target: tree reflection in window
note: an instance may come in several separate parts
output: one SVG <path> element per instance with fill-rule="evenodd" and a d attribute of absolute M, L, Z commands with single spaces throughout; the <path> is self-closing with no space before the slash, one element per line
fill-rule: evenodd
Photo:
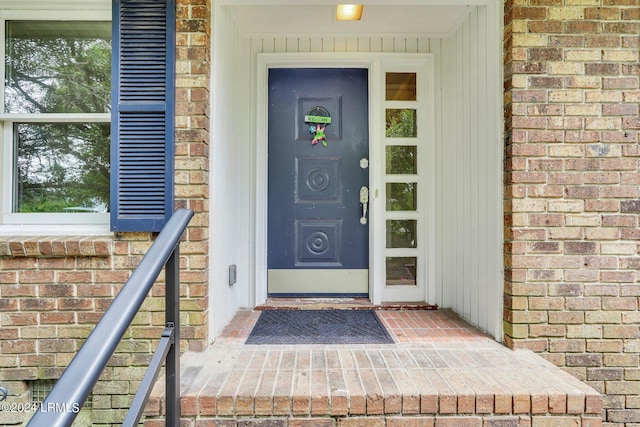
<path fill-rule="evenodd" d="M 7 21 L 6 26 L 4 104 L 4 112 L 25 115 L 24 120 L 16 120 L 14 127 L 14 212 L 104 212 L 109 204 L 110 124 L 83 120 L 82 114 L 109 113 L 111 102 L 111 22 L 57 21 Z M 34 114 L 77 115 L 57 123 L 34 122 Z"/>
<path fill-rule="evenodd" d="M 110 124 L 38 124 L 15 124 L 15 132 L 17 140 L 16 183 L 15 212 L 107 212 L 109 198 L 109 158 Z"/>
<path fill-rule="evenodd" d="M 415 211 L 417 208 L 417 183 L 386 183 L 386 211 Z"/>
<path fill-rule="evenodd" d="M 417 174 L 417 146 L 386 146 L 386 173 L 395 175 L 398 174 Z"/>
<path fill-rule="evenodd" d="M 386 220 L 386 248 L 417 248 L 417 220 Z"/>
<path fill-rule="evenodd" d="M 386 109 L 386 128 L 385 135 L 389 138 L 414 138 L 417 136 L 416 109 Z"/>

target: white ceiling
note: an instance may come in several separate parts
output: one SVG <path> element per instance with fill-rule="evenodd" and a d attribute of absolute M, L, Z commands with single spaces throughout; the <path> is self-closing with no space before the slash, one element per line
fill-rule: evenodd
<path fill-rule="evenodd" d="M 218 4 L 231 9 L 242 32 L 248 35 L 263 35 L 267 34 L 280 35 L 353 35 L 357 36 L 374 35 L 394 35 L 445 36 L 454 30 L 463 19 L 469 6 L 485 4 L 488 0 L 358 0 L 365 4 L 362 21 L 341 22 L 335 21 L 335 6 L 340 0 L 217 0 Z M 0 0 L 0 10 L 23 9 L 56 10 L 76 5 L 77 0 L 40 0 L 36 2 L 20 0 Z M 110 11 L 112 2 L 108 0 L 84 0 L 82 5 L 89 5 L 92 10 Z"/>
<path fill-rule="evenodd" d="M 252 35 L 274 34 L 319 35 L 325 34 L 336 35 L 400 35 L 445 36 L 455 29 L 463 18 L 469 6 L 457 4 L 452 6 L 403 4 L 399 5 L 365 5 L 361 21 L 335 21 L 335 4 L 287 5 L 280 4 L 262 5 L 229 5 L 235 17 L 240 30 L 245 34 Z"/>

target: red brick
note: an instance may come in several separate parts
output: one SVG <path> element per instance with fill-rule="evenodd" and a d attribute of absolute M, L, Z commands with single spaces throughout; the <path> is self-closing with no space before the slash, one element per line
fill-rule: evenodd
<path fill-rule="evenodd" d="M 513 93 L 513 102 L 547 102 L 547 92 L 543 90 L 514 90 Z"/>
<path fill-rule="evenodd" d="M 311 418 L 307 419 L 293 418 L 288 420 L 287 426 L 290 427 L 331 427 L 335 426 L 335 421 L 330 418 Z"/>
<path fill-rule="evenodd" d="M 19 279 L 20 283 L 52 283 L 54 280 L 54 271 L 34 270 L 36 271 L 20 271 L 19 275 Z"/>
<path fill-rule="evenodd" d="M 565 134 L 565 141 L 563 141 L 567 143 L 578 142 L 589 142 L 596 143 L 601 141 L 601 137 L 599 132 L 587 131 L 579 131 L 575 132 L 571 131 L 567 131 Z"/>
<path fill-rule="evenodd" d="M 62 311 L 68 310 L 72 312 L 79 310 L 92 310 L 94 306 L 92 299 L 70 298 L 59 298 L 58 301 L 58 309 Z"/>
<path fill-rule="evenodd" d="M 37 268 L 37 262 L 36 258 L 28 257 L 19 257 L 15 258 L 0 258 L 0 266 L 5 270 L 20 269 L 18 270 L 27 269 L 33 269 Z"/>
<path fill-rule="evenodd" d="M 606 33 L 631 34 L 635 35 L 640 33 L 640 23 L 632 23 L 620 22 L 610 23 L 606 22 L 604 25 L 604 32 Z"/>
<path fill-rule="evenodd" d="M 49 298 L 39 298 L 35 299 L 24 299 L 20 301 L 20 309 L 23 311 L 37 311 L 41 312 L 43 311 L 52 310 L 56 308 L 56 300 Z"/>
<path fill-rule="evenodd" d="M 547 175 L 543 172 L 514 172 L 510 174 L 511 182 L 516 183 L 546 183 L 547 179 Z"/>
<path fill-rule="evenodd" d="M 529 33 L 561 34 L 564 30 L 562 21 L 552 21 L 546 20 L 544 21 L 530 21 L 528 24 Z"/>
<path fill-rule="evenodd" d="M 17 381 L 36 380 L 39 376 L 39 372 L 40 368 L 34 367 L 26 367 L 24 368 L 4 368 L 0 373 L 0 377 L 3 381 Z M 0 342 L 0 349 L 2 345 Z"/>
<path fill-rule="evenodd" d="M 530 76 L 528 80 L 529 80 L 529 88 L 563 88 L 563 77 L 554 77 L 534 76 Z"/>
<path fill-rule="evenodd" d="M 595 254 L 597 248 L 595 242 L 564 242 L 564 253 L 569 254 Z"/>
<path fill-rule="evenodd" d="M 621 16 L 621 9 L 613 7 L 589 7 L 585 9 L 585 19 L 610 20 L 620 20 Z"/>
<path fill-rule="evenodd" d="M 561 35 L 557 36 L 549 36 L 549 45 L 556 47 L 585 47 L 585 37 L 581 36 L 567 35 Z"/>
<path fill-rule="evenodd" d="M 639 213 L 640 211 L 640 200 L 627 200 L 621 202 L 620 209 L 621 213 Z"/>
<path fill-rule="evenodd" d="M 587 75 L 619 75 L 621 72 L 620 64 L 610 63 L 594 63 L 590 64 L 585 64 L 585 71 Z"/>
<path fill-rule="evenodd" d="M 57 283 L 87 283 L 92 281 L 92 271 L 61 271 L 57 273 Z"/>
<path fill-rule="evenodd" d="M 619 201 L 615 200 L 585 200 L 585 212 L 619 212 Z"/>
<path fill-rule="evenodd" d="M 601 30 L 601 24 L 596 21 L 570 21 L 566 23 L 566 33 L 580 33 L 584 34 L 591 33 L 599 33 Z"/>
<path fill-rule="evenodd" d="M 564 225 L 564 215 L 560 214 L 529 214 L 529 225 L 534 227 L 538 226 L 555 227 L 559 227 Z"/>
<path fill-rule="evenodd" d="M 44 285 L 39 287 L 39 296 L 44 297 L 55 297 L 72 296 L 74 293 L 74 286 L 70 285 L 58 284 L 54 284 L 52 285 Z"/>
<path fill-rule="evenodd" d="M 621 40 L 619 36 L 609 35 L 590 35 L 585 38 L 585 47 L 592 47 L 617 48 L 621 46 Z"/>
<path fill-rule="evenodd" d="M 604 89 L 634 89 L 638 88 L 638 81 L 637 77 L 609 77 L 603 79 L 603 85 Z M 617 106 L 611 105 L 603 105 L 603 110 L 606 108 L 614 108 Z M 621 105 L 620 107 L 628 108 L 633 107 L 633 103 L 628 105 Z"/>
<path fill-rule="evenodd" d="M 638 116 L 638 104 L 624 104 L 610 105 L 606 104 L 602 106 L 602 114 L 606 116 Z"/>
<path fill-rule="evenodd" d="M 511 18 L 515 19 L 545 20 L 547 17 L 547 12 L 546 8 L 542 7 L 514 7 L 511 11 Z"/>
<path fill-rule="evenodd" d="M 0 342 L 0 353 L 5 354 L 16 354 L 35 353 L 36 351 L 35 341 L 31 340 L 4 340 Z M 41 352 L 45 350 L 40 349 Z"/>
<path fill-rule="evenodd" d="M 434 427 L 435 417 L 412 417 L 405 416 L 401 417 L 386 417 L 386 427 Z"/>
<path fill-rule="evenodd" d="M 385 421 L 384 417 L 358 417 L 356 418 L 343 418 L 339 419 L 338 427 L 385 427 Z"/>

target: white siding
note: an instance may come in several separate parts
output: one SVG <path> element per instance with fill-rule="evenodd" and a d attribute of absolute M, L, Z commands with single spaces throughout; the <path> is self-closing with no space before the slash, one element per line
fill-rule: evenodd
<path fill-rule="evenodd" d="M 255 37 L 251 39 L 252 43 L 251 58 L 258 53 L 325 52 L 335 52 L 398 53 L 429 53 L 430 38 L 400 38 L 364 37 L 355 38 L 341 37 L 326 37 L 264 37 Z M 246 57 L 244 61 L 250 61 L 251 57 Z"/>
<path fill-rule="evenodd" d="M 502 269 L 502 176 L 500 18 L 498 6 L 470 7 L 469 14 L 449 38 L 407 37 L 305 37 L 243 36 L 234 28 L 232 15 L 219 5 L 215 11 L 213 86 L 211 200 L 211 336 L 215 337 L 237 309 L 255 304 L 255 292 L 251 278 L 256 276 L 255 229 L 256 217 L 254 200 L 262 196 L 256 194 L 255 157 L 256 112 L 255 99 L 257 53 L 314 52 L 339 52 L 434 53 L 436 92 L 435 130 L 436 200 L 435 237 L 436 242 L 434 283 L 429 284 L 428 301 L 454 310 L 466 319 L 501 339 L 503 273 Z M 232 287 L 227 286 L 227 266 L 238 263 L 238 283 Z"/>
<path fill-rule="evenodd" d="M 491 7 L 472 8 L 456 33 L 441 42 L 442 108 L 441 125 L 442 139 L 438 148 L 440 201 L 437 220 L 438 264 L 440 268 L 437 281 L 440 287 L 436 292 L 441 305 L 452 309 L 468 320 L 500 338 L 501 330 L 503 277 L 502 268 L 502 146 L 501 127 L 499 50 L 491 43 L 497 43 L 498 29 L 489 17 L 496 12 Z"/>
<path fill-rule="evenodd" d="M 209 316 L 211 337 L 217 336 L 240 307 L 250 306 L 251 285 L 249 272 L 251 264 L 249 244 L 251 229 L 248 213 L 251 206 L 251 194 L 252 170 L 250 161 L 251 145 L 249 130 L 251 119 L 248 115 L 247 102 L 251 97 L 249 81 L 251 76 L 249 67 L 238 67 L 247 51 L 248 41 L 240 37 L 235 26 L 226 9 L 220 8 L 215 10 L 214 41 L 212 68 L 212 113 L 210 149 L 210 269 Z M 237 283 L 232 286 L 228 285 L 228 271 L 231 264 L 237 265 Z M 215 42 L 224 39 L 224 43 Z"/>

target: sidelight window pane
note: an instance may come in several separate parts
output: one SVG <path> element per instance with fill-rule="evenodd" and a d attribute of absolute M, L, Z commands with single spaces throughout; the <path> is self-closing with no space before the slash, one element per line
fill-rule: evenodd
<path fill-rule="evenodd" d="M 386 248 L 417 248 L 417 220 L 386 220 Z"/>
<path fill-rule="evenodd" d="M 386 100 L 391 100 L 412 101 L 416 100 L 416 73 L 386 73 Z"/>
<path fill-rule="evenodd" d="M 386 188 L 386 211 L 413 211 L 417 210 L 417 183 L 387 183 Z"/>
<path fill-rule="evenodd" d="M 386 128 L 385 135 L 389 138 L 414 138 L 417 136 L 416 109 L 386 109 Z"/>
<path fill-rule="evenodd" d="M 417 174 L 417 146 L 386 146 L 386 174 Z"/>
<path fill-rule="evenodd" d="M 416 73 L 386 73 L 386 101 L 415 101 L 417 92 L 416 87 Z"/>
<path fill-rule="evenodd" d="M 386 286 L 411 285 L 416 286 L 416 273 L 417 257 L 386 257 Z"/>

